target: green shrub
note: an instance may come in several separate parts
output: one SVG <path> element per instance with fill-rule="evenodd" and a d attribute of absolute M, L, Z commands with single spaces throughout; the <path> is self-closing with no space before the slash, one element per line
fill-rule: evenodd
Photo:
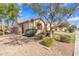
<path fill-rule="evenodd" d="M 37 31 L 36 29 L 27 29 L 25 32 L 24 36 L 31 37 L 35 35 Z"/>
<path fill-rule="evenodd" d="M 74 42 L 75 38 L 73 36 L 69 35 L 60 35 L 60 41 L 68 43 Z"/>
<path fill-rule="evenodd" d="M 53 41 L 50 37 L 44 37 L 43 40 L 42 44 L 48 47 L 52 45 Z"/>
<path fill-rule="evenodd" d="M 38 40 L 43 39 L 43 37 L 45 37 L 44 33 L 42 31 L 40 34 L 39 32 L 36 36 L 37 41 Z"/>
<path fill-rule="evenodd" d="M 65 27 L 69 27 L 70 24 L 67 22 L 61 22 L 59 26 L 59 27 L 64 28 Z"/>
<path fill-rule="evenodd" d="M 54 34 L 54 38 L 55 40 L 60 41 L 60 34 Z"/>
<path fill-rule="evenodd" d="M 54 32 L 54 39 L 55 39 L 59 41 L 63 41 L 65 42 L 69 41 L 73 43 L 75 42 L 75 34 L 73 33 L 66 33 L 58 32 Z"/>
<path fill-rule="evenodd" d="M 67 30 L 71 33 L 73 33 L 76 29 L 76 27 L 72 25 L 73 26 L 68 27 Z"/>

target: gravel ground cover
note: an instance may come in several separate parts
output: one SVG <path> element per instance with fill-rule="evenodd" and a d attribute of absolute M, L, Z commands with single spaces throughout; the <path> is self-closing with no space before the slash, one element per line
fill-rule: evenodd
<path fill-rule="evenodd" d="M 11 35 L 0 36 L 0 55 L 3 56 L 1 55 L 6 56 L 72 56 L 74 49 L 74 43 L 65 43 L 57 41 L 54 41 L 54 45 L 53 45 L 50 47 L 49 48 L 44 46 L 39 43 L 39 41 L 35 41 L 30 38 L 25 37 L 20 35 L 10 34 Z"/>

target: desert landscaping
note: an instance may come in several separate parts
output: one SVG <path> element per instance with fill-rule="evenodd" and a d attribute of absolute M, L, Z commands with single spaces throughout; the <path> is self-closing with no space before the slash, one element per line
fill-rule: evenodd
<path fill-rule="evenodd" d="M 62 56 L 60 55 L 65 56 L 72 56 L 73 54 L 74 48 L 74 44 L 72 43 L 68 43 L 70 44 L 57 41 L 54 41 L 54 45 L 48 48 L 49 47 L 44 46 L 39 43 L 40 41 L 33 40 L 30 38 L 25 37 L 23 36 L 21 37 L 20 35 L 10 34 L 11 35 L 1 36 L 0 37 L 0 55 L 9 56 L 9 55 L 18 56 L 22 55 L 25 56 L 36 56 L 34 55 L 41 56 L 47 56 L 45 55 L 50 56 Z"/>

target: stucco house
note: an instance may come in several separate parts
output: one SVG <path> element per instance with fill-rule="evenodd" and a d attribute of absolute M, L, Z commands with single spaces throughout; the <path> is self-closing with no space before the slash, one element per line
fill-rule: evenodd
<path fill-rule="evenodd" d="M 18 21 L 18 25 L 20 33 L 24 33 L 26 29 L 33 28 L 38 30 L 39 31 L 44 31 L 44 29 L 48 26 L 45 26 L 45 22 L 40 18 L 34 18 L 36 19 L 32 19 L 28 21 L 27 19 L 27 21 L 19 22 Z"/>

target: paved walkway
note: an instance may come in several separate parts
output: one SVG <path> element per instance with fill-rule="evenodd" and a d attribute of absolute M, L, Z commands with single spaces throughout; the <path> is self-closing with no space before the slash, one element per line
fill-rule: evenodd
<path fill-rule="evenodd" d="M 76 33 L 76 38 L 74 51 L 74 56 L 79 56 L 79 32 L 77 30 Z"/>

